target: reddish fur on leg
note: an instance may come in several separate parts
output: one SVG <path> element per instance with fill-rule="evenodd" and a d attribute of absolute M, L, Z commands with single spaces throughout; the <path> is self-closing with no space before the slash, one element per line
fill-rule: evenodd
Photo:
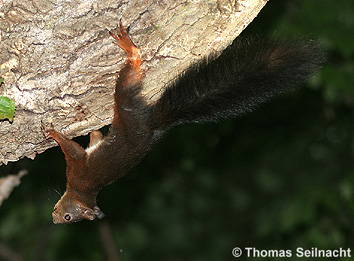
<path fill-rule="evenodd" d="M 96 130 L 90 133 L 90 138 L 89 147 L 93 146 L 98 143 L 103 139 L 103 135 L 100 131 Z"/>
<path fill-rule="evenodd" d="M 113 129 L 118 129 L 120 124 L 120 108 L 119 103 L 121 103 L 121 99 L 120 90 L 127 86 L 133 86 L 137 84 L 142 80 L 143 74 L 141 71 L 141 62 L 142 64 L 140 49 L 134 44 L 129 35 L 125 27 L 123 26 L 120 20 L 118 32 L 119 33 L 115 34 L 109 30 L 109 34 L 115 39 L 117 44 L 120 48 L 124 50 L 127 56 L 127 60 L 124 67 L 120 70 L 119 75 L 116 86 L 115 99 L 114 120 L 113 118 L 112 125 Z"/>
<path fill-rule="evenodd" d="M 55 140 L 61 148 L 67 159 L 82 159 L 86 154 L 85 150 L 77 143 L 74 141 L 69 139 L 64 135 L 62 133 L 55 131 L 52 125 L 50 128 L 46 128 L 42 123 L 42 129 L 44 133 L 47 138 L 51 138 Z"/>

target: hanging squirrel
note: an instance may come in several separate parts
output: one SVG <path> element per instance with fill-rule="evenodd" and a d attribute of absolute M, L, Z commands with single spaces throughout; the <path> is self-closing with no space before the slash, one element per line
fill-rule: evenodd
<path fill-rule="evenodd" d="M 125 27 L 120 22 L 118 35 L 108 32 L 117 42 L 118 46 L 125 51 L 127 58 L 124 67 L 120 70 L 116 84 L 114 97 L 115 103 L 113 120 L 108 135 L 104 137 L 100 131 L 93 131 L 90 135 L 89 146 L 86 150 L 51 127 L 43 127 L 46 136 L 55 140 L 60 146 L 65 156 L 67 165 L 66 174 L 67 182 L 66 191 L 55 206 L 52 215 L 54 223 L 73 223 L 84 219 L 91 220 L 104 217 L 103 213 L 97 205 L 96 198 L 101 189 L 126 174 L 129 169 L 136 165 L 167 130 L 174 126 L 186 123 L 196 123 L 231 118 L 252 110 L 258 105 L 267 101 L 274 96 L 292 89 L 305 80 L 323 64 L 323 54 L 317 43 L 310 41 L 291 41 L 265 40 L 239 37 L 219 56 L 210 56 L 193 65 L 182 74 L 174 83 L 167 87 L 157 102 L 149 106 L 141 95 L 144 75 L 141 69 L 142 60 L 140 50 L 131 40 Z"/>

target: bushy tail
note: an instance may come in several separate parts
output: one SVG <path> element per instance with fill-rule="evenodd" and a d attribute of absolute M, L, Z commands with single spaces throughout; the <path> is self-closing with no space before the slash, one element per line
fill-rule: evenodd
<path fill-rule="evenodd" d="M 267 101 L 274 96 L 292 89 L 308 78 L 310 74 L 317 70 L 324 61 L 324 56 L 318 44 L 313 41 L 293 41 L 263 40 L 252 38 L 243 39 L 239 37 L 218 57 L 213 56 L 203 60 L 191 67 L 169 87 L 165 91 L 154 106 L 150 121 L 154 129 L 163 129 L 183 123 L 191 122 L 214 121 L 221 119 L 233 117 L 251 111 L 258 105 Z"/>

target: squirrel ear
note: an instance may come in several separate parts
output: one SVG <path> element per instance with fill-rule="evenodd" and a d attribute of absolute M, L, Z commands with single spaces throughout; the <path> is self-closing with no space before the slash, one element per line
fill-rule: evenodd
<path fill-rule="evenodd" d="M 91 221 L 95 219 L 96 218 L 96 214 L 95 214 L 94 210 L 93 210 L 89 208 L 84 208 L 82 212 L 82 216 L 84 219 L 91 220 Z"/>

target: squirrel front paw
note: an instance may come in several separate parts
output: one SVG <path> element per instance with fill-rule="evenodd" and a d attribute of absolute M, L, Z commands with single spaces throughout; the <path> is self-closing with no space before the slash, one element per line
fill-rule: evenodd
<path fill-rule="evenodd" d="M 48 123 L 50 124 L 45 124 L 42 120 L 41 123 L 41 130 L 46 139 L 54 138 L 53 137 L 56 131 L 54 130 L 54 126 L 52 122 Z"/>
<path fill-rule="evenodd" d="M 102 212 L 98 206 L 95 206 L 93 209 L 94 213 L 98 219 L 100 219 L 104 218 L 105 214 Z"/>

